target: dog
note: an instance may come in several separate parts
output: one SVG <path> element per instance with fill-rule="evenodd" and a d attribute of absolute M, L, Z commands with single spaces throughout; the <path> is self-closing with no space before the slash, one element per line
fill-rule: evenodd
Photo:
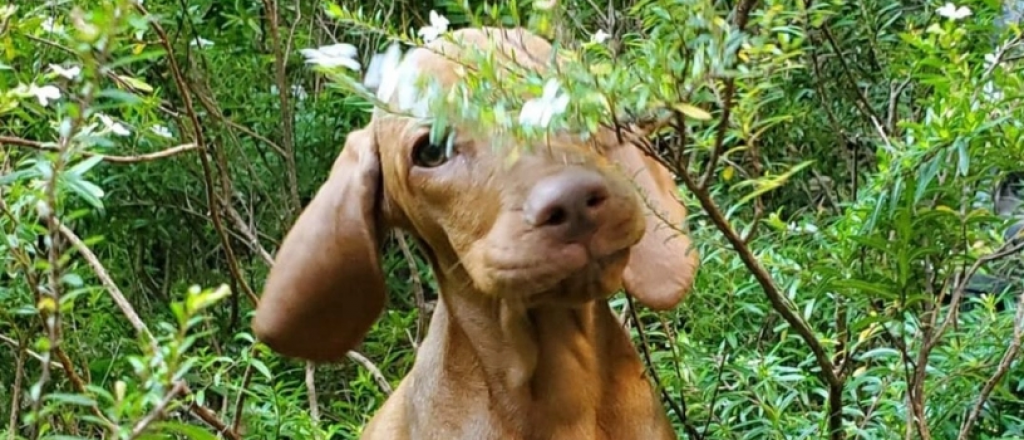
<path fill-rule="evenodd" d="M 283 239 L 251 326 L 259 339 L 280 355 L 320 362 L 336 361 L 360 343 L 385 306 L 386 294 L 380 247 L 387 231 L 398 227 L 416 238 L 430 261 L 440 289 L 439 300 L 410 372 L 361 432 L 364 440 L 407 440 L 676 439 L 671 424 L 626 331 L 606 300 L 621 288 L 654 311 L 674 308 L 691 290 L 699 259 L 685 230 L 686 208 L 679 202 L 671 173 L 632 142 L 622 142 L 608 129 L 585 142 L 574 136 L 553 134 L 545 145 L 524 153 L 511 163 L 490 145 L 491 139 L 466 127 L 451 126 L 452 155 L 416 117 L 376 110 L 368 125 L 350 132 L 328 178 Z M 485 27 L 455 30 L 449 37 L 409 50 L 398 70 L 429 76 L 448 88 L 459 78 L 457 61 L 470 48 L 491 48 L 508 65 L 543 72 L 553 63 L 551 43 L 525 29 Z"/>

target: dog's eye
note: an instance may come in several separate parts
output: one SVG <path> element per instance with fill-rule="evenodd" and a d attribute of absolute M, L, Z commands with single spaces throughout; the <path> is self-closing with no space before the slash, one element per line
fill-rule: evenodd
<path fill-rule="evenodd" d="M 438 141 L 434 141 L 431 135 L 427 134 L 418 139 L 413 148 L 413 161 L 416 166 L 427 168 L 432 168 L 442 165 L 448 161 L 453 153 L 453 146 L 454 136 L 448 132 L 441 136 L 437 136 Z"/>

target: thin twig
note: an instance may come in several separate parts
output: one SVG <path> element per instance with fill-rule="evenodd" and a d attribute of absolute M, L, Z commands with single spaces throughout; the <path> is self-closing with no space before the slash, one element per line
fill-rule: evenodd
<path fill-rule="evenodd" d="M 185 390 L 186 386 L 184 381 L 177 381 L 161 400 L 154 409 L 139 421 L 133 428 L 129 435 L 128 439 L 131 440 L 139 437 L 154 421 L 163 416 L 168 406 L 173 402 L 175 398 Z"/>
<path fill-rule="evenodd" d="M 173 80 L 180 93 L 181 98 L 191 125 L 193 138 L 201 152 L 199 156 L 204 178 L 205 193 L 210 209 L 212 223 L 221 240 L 229 271 L 232 277 L 245 292 L 254 305 L 258 302 L 257 297 L 241 274 L 237 259 L 231 246 L 230 238 L 223 224 L 220 210 L 217 206 L 218 200 L 214 190 L 215 185 L 208 156 L 209 150 L 205 142 L 202 126 L 194 106 L 191 91 L 177 62 L 174 55 L 175 51 L 166 32 L 157 20 L 150 20 L 150 26 L 159 37 L 161 45 L 167 53 L 167 58 Z M 136 1 L 135 7 L 142 14 L 148 17 L 152 14 L 143 6 Z"/>
<path fill-rule="evenodd" d="M 686 431 L 688 436 L 693 439 L 700 439 L 701 437 L 695 426 L 690 423 L 685 411 L 669 394 L 656 369 L 655 363 L 652 358 L 645 331 L 638 315 L 631 295 L 626 295 L 627 301 L 630 305 L 629 309 L 631 318 L 635 325 L 640 339 L 640 344 L 641 350 L 652 378 L 662 397 L 678 416 Z"/>
<path fill-rule="evenodd" d="M 706 188 L 710 183 L 716 169 L 718 160 L 724 149 L 724 143 L 731 116 L 736 86 L 734 77 L 730 76 L 724 79 L 725 87 L 721 100 L 722 110 L 722 115 L 718 123 L 716 130 L 715 144 L 702 179 L 700 181 L 700 186 Z M 741 32 L 745 30 L 748 20 L 750 12 L 758 0 L 741 0 L 736 7 L 734 17 L 734 23 L 737 29 Z"/>
<path fill-rule="evenodd" d="M 23 347 L 23 344 L 18 343 L 15 347 L 17 351 L 14 382 L 12 386 L 11 406 L 8 433 L 8 440 L 15 440 L 18 424 L 20 417 L 21 397 L 24 375 L 24 361 L 27 354 L 28 350 Z"/>
<path fill-rule="evenodd" d="M 232 440 L 242 440 L 241 436 L 236 432 L 231 429 L 210 410 L 194 402 L 194 399 L 189 406 L 189 412 L 191 413 L 207 424 L 215 429 L 219 433 Z M 193 395 L 186 383 L 183 395 Z"/>
<path fill-rule="evenodd" d="M 274 59 L 275 77 L 279 91 L 278 96 L 280 101 L 281 121 L 281 142 L 285 153 L 284 157 L 286 166 L 287 186 L 291 211 L 289 215 L 295 214 L 300 208 L 300 201 L 298 191 L 296 162 L 295 161 L 293 114 L 289 101 L 291 92 L 286 73 L 287 62 L 282 45 L 279 23 L 280 19 L 277 0 L 263 0 L 264 12 L 270 27 L 269 31 L 271 38 Z"/>
<path fill-rule="evenodd" d="M 419 271 L 413 254 L 406 239 L 404 231 L 397 231 L 396 236 L 400 250 L 407 263 L 412 281 L 412 286 L 418 312 L 417 315 L 417 326 L 414 341 L 415 346 L 418 347 L 427 328 L 429 318 L 426 303 L 424 287 L 419 275 Z"/>
<path fill-rule="evenodd" d="M 861 110 L 864 114 L 877 123 L 881 119 L 870 104 L 870 101 L 861 88 L 859 87 L 845 58 L 830 30 L 828 25 L 823 25 L 821 30 L 840 63 L 842 68 L 842 72 L 849 82 L 851 87 L 856 91 L 855 95 L 858 105 L 856 107 Z"/>
<path fill-rule="evenodd" d="M 141 319 L 123 293 L 114 282 L 99 259 L 88 247 L 72 230 L 61 224 L 59 228 L 61 234 L 71 242 L 83 257 L 93 270 L 114 301 L 125 315 L 135 330 L 146 337 L 147 341 L 151 344 L 154 353 L 158 352 L 155 338 Z"/>
<path fill-rule="evenodd" d="M 313 423 L 318 425 L 320 421 L 320 414 L 318 401 L 315 382 L 315 365 L 312 361 L 307 361 L 305 367 L 305 384 L 307 389 L 307 393 L 310 415 Z M 319 439 L 318 432 L 314 431 L 314 437 Z"/>
<path fill-rule="evenodd" d="M 239 388 L 239 393 L 235 403 L 235 409 L 232 424 L 232 431 L 239 432 L 242 423 L 244 403 L 246 395 L 246 391 L 251 381 L 253 373 L 253 363 L 249 362 L 244 372 L 242 382 Z M 258 352 L 254 350 L 250 350 L 250 355 L 254 357 L 258 355 Z"/>
<path fill-rule="evenodd" d="M 390 395 L 393 393 L 393 389 L 377 366 L 373 362 L 357 351 L 351 350 L 346 354 L 348 358 L 358 363 L 368 370 L 381 389 L 386 395 Z"/>
<path fill-rule="evenodd" d="M 121 164 L 130 164 L 153 161 L 162 159 L 182 153 L 197 149 L 197 145 L 192 143 L 187 143 L 156 152 L 130 156 L 109 155 L 87 151 L 82 151 L 81 154 L 87 157 L 92 157 L 96 156 L 100 157 L 106 162 Z M 54 152 L 59 152 L 59 148 L 48 146 L 42 142 L 10 136 L 0 136 L 0 145 L 13 145 L 41 151 Z"/>

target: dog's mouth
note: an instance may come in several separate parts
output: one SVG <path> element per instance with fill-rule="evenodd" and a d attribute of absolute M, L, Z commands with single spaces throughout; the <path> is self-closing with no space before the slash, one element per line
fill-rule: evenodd
<path fill-rule="evenodd" d="M 582 245 L 574 244 L 563 246 L 547 255 L 535 256 L 525 263 L 495 260 L 488 261 L 483 270 L 487 275 L 485 279 L 476 279 L 478 286 L 485 292 L 501 297 L 510 297 L 530 303 L 557 303 L 573 305 L 609 296 L 621 287 L 623 273 L 630 254 L 632 243 L 607 252 L 596 254 Z"/>

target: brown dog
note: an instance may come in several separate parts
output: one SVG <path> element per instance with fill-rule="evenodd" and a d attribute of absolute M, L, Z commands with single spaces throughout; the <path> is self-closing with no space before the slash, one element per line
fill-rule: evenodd
<path fill-rule="evenodd" d="M 365 428 L 363 440 L 675 439 L 671 426 L 630 339 L 605 300 L 622 287 L 652 309 L 674 308 L 690 289 L 699 259 L 688 238 L 674 230 L 683 226 L 687 210 L 675 199 L 675 186 L 668 171 L 631 144 L 618 144 L 608 132 L 598 136 L 597 149 L 564 135 L 509 164 L 485 139 L 462 127 L 454 127 L 455 153 L 449 157 L 429 140 L 429 129 L 412 118 L 377 111 L 368 126 L 350 133 L 328 179 L 288 233 L 279 251 L 252 326 L 258 338 L 283 355 L 319 361 L 337 360 L 360 342 L 385 305 L 385 285 L 380 263 L 380 242 L 388 228 L 401 228 L 414 234 L 429 256 L 442 295 L 411 372 Z M 410 52 L 401 64 L 449 85 L 455 81 L 460 47 L 494 45 L 507 61 L 531 69 L 543 69 L 553 50 L 548 42 L 524 30 L 486 28 L 455 31 L 451 41 L 441 39 Z"/>

